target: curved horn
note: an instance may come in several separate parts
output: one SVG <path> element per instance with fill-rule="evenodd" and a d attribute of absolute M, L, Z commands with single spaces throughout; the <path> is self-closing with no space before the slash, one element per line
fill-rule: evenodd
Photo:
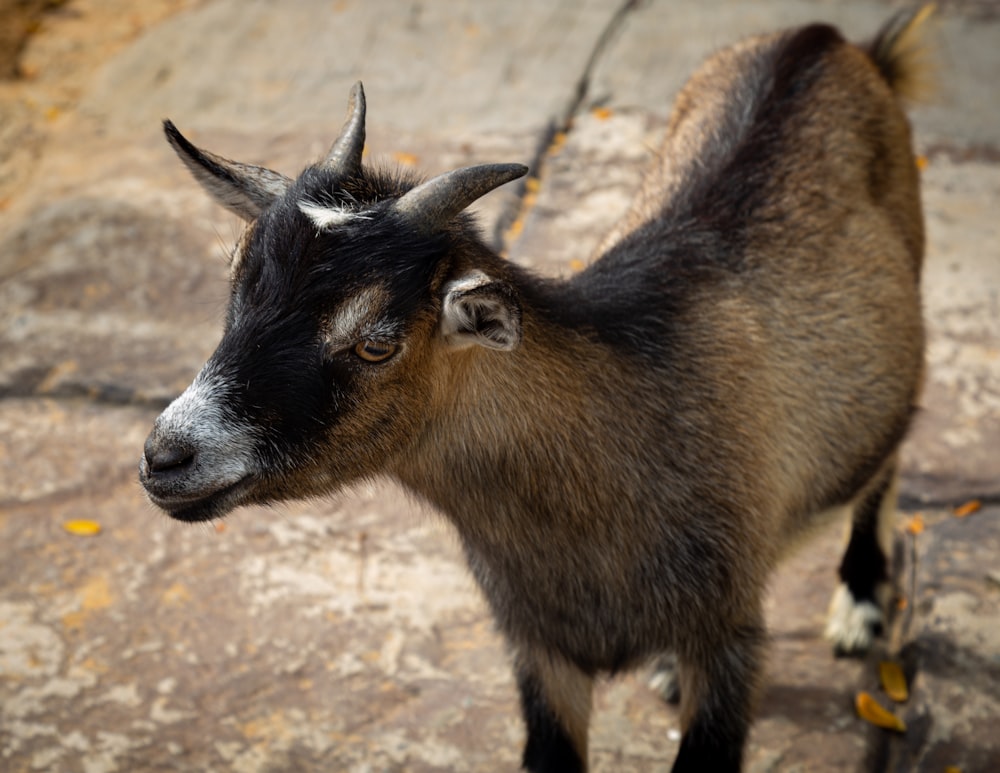
<path fill-rule="evenodd" d="M 523 176 L 529 168 L 520 164 L 488 164 L 463 168 L 442 174 L 427 181 L 407 192 L 396 203 L 395 210 L 401 214 L 412 224 L 425 233 L 439 230 L 456 215 L 482 196 L 501 185 Z"/>
<path fill-rule="evenodd" d="M 365 120 L 366 104 L 362 84 L 359 80 L 351 87 L 347 116 L 339 136 L 332 145 L 322 165 L 344 176 L 349 176 L 358 172 L 361 167 L 362 154 L 365 142 Z"/>

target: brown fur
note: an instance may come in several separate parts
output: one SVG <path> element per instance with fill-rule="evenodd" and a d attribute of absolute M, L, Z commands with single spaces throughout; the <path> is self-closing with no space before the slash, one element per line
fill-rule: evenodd
<path fill-rule="evenodd" d="M 683 686 L 685 727 L 690 726 L 713 676 L 703 648 L 720 648 L 738 632 L 762 627 L 761 597 L 772 564 L 823 509 L 853 500 L 876 478 L 906 430 L 921 378 L 923 339 L 918 283 L 924 241 L 917 178 L 906 119 L 870 57 L 849 43 L 830 42 L 814 65 L 819 74 L 786 118 L 781 153 L 769 158 L 754 222 L 735 223 L 746 245 L 737 274 L 698 293 L 681 325 L 686 364 L 665 374 L 575 334 L 558 334 L 526 305 L 523 346 L 512 355 L 470 351 L 464 358 L 432 354 L 439 381 L 425 433 L 393 473 L 454 518 L 499 621 L 520 654 L 533 653 L 541 664 L 553 648 L 596 670 L 617 669 L 667 646 L 677 648 L 686 667 Z M 736 148 L 720 146 L 712 132 L 733 113 L 733 100 L 748 99 L 745 79 L 770 79 L 794 32 L 753 39 L 711 58 L 681 92 L 658 160 L 621 229 L 606 242 L 606 252 L 690 194 L 705 176 L 704 166 L 731 164 Z M 573 710 L 557 710 L 575 740 L 584 736 L 589 692 Z M 614 630 L 611 621 L 628 620 L 632 642 L 594 641 L 593 630 Z M 463 480 L 495 474 L 494 484 L 468 489 Z M 757 678 L 755 665 L 747 668 L 746 710 Z M 495 458 L 495 449 L 513 449 L 516 458 Z M 732 668 L 719 679 L 738 678 L 741 668 Z M 476 438 L 475 444 L 454 444 L 461 437 Z"/>

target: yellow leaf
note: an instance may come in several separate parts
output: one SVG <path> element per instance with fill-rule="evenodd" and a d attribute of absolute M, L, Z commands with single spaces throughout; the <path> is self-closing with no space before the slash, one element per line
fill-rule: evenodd
<path fill-rule="evenodd" d="M 559 153 L 567 140 L 567 134 L 564 132 L 556 132 L 553 136 L 548 149 L 548 155 L 555 155 Z"/>
<path fill-rule="evenodd" d="M 569 262 L 569 266 L 572 271 L 577 272 L 581 271 L 585 268 L 585 264 L 582 260 L 576 259 L 571 259 Z"/>
<path fill-rule="evenodd" d="M 981 509 L 982 504 L 980 500 L 973 499 L 955 508 L 953 512 L 955 517 L 965 517 L 974 513 Z"/>
<path fill-rule="evenodd" d="M 510 239 L 515 239 L 523 232 L 524 224 L 523 218 L 519 217 L 513 222 L 512 222 L 507 231 L 507 237 Z"/>
<path fill-rule="evenodd" d="M 898 732 L 905 732 L 906 728 L 905 723 L 897 716 L 883 707 L 868 693 L 862 691 L 856 695 L 856 709 L 859 716 L 866 721 L 880 727 Z"/>
<path fill-rule="evenodd" d="M 63 528 L 70 533 L 79 536 L 90 536 L 97 535 L 101 530 L 101 526 L 97 522 L 89 520 L 71 520 L 63 523 Z"/>
<path fill-rule="evenodd" d="M 911 517 L 907 523 L 906 528 L 910 534 L 917 535 L 924 531 L 924 522 L 921 514 L 917 513 Z"/>
<path fill-rule="evenodd" d="M 539 192 L 541 185 L 539 178 L 534 176 L 526 179 L 525 182 L 525 189 L 528 194 L 536 194 Z"/>
<path fill-rule="evenodd" d="M 947 766 L 944 771 L 944 773 L 963 773 L 962 769 L 957 766 Z"/>
<path fill-rule="evenodd" d="M 613 113 L 611 109 L 606 107 L 597 107 L 592 110 L 592 114 L 599 120 L 604 121 L 611 117 Z"/>
<path fill-rule="evenodd" d="M 398 163 L 405 166 L 415 166 L 418 162 L 418 158 L 415 154 L 403 151 L 397 151 L 392 154 L 393 156 Z"/>
<path fill-rule="evenodd" d="M 87 612 L 102 610 L 113 605 L 115 599 L 115 595 L 106 576 L 95 576 L 78 589 L 82 611 Z"/>
<path fill-rule="evenodd" d="M 916 166 L 919 171 L 923 171 L 927 168 L 928 164 L 928 160 L 926 156 L 922 155 L 915 155 L 915 162 Z"/>
<path fill-rule="evenodd" d="M 905 702 L 908 698 L 908 688 L 904 674 L 898 664 L 890 661 L 883 661 L 879 663 L 880 681 L 883 689 L 890 699 L 896 702 Z"/>
<path fill-rule="evenodd" d="M 167 604 L 172 604 L 176 605 L 185 603 L 191 600 L 191 594 L 187 587 L 180 582 L 176 582 L 164 591 L 161 596 L 162 601 Z"/>

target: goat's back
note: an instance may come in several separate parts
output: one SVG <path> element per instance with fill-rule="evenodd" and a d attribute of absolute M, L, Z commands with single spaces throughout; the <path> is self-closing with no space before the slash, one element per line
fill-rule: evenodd
<path fill-rule="evenodd" d="M 711 384 L 729 407 L 720 421 L 755 435 L 756 476 L 764 470 L 776 490 L 776 508 L 794 517 L 847 500 L 875 474 L 900 441 L 909 423 L 923 369 L 923 331 L 918 287 L 924 240 L 918 183 L 908 123 L 894 87 L 906 82 L 907 62 L 884 35 L 868 51 L 846 42 L 833 27 L 815 25 L 749 40 L 714 56 L 694 75 L 678 97 L 661 152 L 624 224 L 606 241 L 604 254 L 580 280 L 593 296 L 617 281 L 619 296 L 635 295 L 647 309 L 660 293 L 660 315 L 646 311 L 650 340 L 664 341 L 664 329 L 686 331 L 666 344 L 665 357 L 691 358 L 696 380 Z"/>
<path fill-rule="evenodd" d="M 844 40 L 836 29 L 823 24 L 752 38 L 715 53 L 696 71 L 676 98 L 664 141 L 627 216 L 600 246 L 601 255 L 627 234 L 657 218 L 736 219 L 728 225 L 739 227 L 751 223 L 751 214 L 784 218 L 782 225 L 793 225 L 806 202 L 797 197 L 811 190 L 831 199 L 839 197 L 855 201 L 861 191 L 868 191 L 874 204 L 892 212 L 918 268 L 923 245 L 923 228 L 908 123 L 899 100 L 920 91 L 921 68 L 915 57 L 906 55 L 913 49 L 910 24 L 894 32 L 890 23 L 866 50 Z M 763 202 L 767 205 L 762 212 L 752 211 Z"/>

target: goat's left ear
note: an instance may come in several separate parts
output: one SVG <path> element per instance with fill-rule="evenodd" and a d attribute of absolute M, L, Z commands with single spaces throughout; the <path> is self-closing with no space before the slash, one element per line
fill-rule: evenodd
<path fill-rule="evenodd" d="M 291 180 L 283 175 L 265 168 L 232 161 L 197 147 L 184 137 L 170 121 L 164 121 L 164 129 L 167 140 L 195 178 L 217 202 L 247 221 L 253 220 L 276 199 L 284 194 L 292 184 Z"/>
<path fill-rule="evenodd" d="M 520 302 L 514 289 L 507 282 L 496 280 L 479 271 L 474 271 L 445 285 L 440 324 L 441 334 L 447 343 L 456 348 L 478 345 L 492 349 L 507 351 L 515 349 L 522 340 L 522 314 Z"/>

